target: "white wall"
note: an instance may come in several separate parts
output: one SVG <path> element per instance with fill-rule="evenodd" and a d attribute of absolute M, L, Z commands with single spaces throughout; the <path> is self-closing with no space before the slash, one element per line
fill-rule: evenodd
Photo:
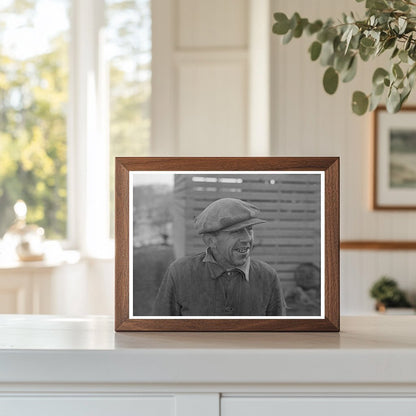
<path fill-rule="evenodd" d="M 289 45 L 281 45 L 281 37 L 272 35 L 272 86 L 272 123 L 272 154 L 282 156 L 341 156 L 341 240 L 415 240 L 416 228 L 416 212 L 402 212 L 372 211 L 370 204 L 372 172 L 372 123 L 370 114 L 360 117 L 353 114 L 350 108 L 352 92 L 358 89 L 370 93 L 372 72 L 382 61 L 367 63 L 359 62 L 358 77 L 348 84 L 341 84 L 334 97 L 327 95 L 322 88 L 322 77 L 325 69 L 315 62 L 311 62 L 307 51 L 312 40 L 308 37 L 293 40 Z M 371 311 L 373 302 L 367 295 L 372 282 L 385 273 L 396 278 L 404 289 L 416 294 L 415 251 L 401 252 L 367 251 L 341 251 L 341 309 L 343 314 L 364 313 Z M 281 11 L 291 15 L 295 11 L 310 19 L 342 16 L 342 12 L 359 11 L 358 15 L 363 16 L 363 5 L 350 0 L 272 0 L 272 12 Z M 415 102 L 414 93 L 409 102 Z"/>
<path fill-rule="evenodd" d="M 271 34 L 272 12 L 279 11 L 290 13 L 297 11 L 311 18 L 339 17 L 343 11 L 362 10 L 362 5 L 350 0 L 162 0 L 153 0 L 154 33 L 153 80 L 153 155 L 208 156 L 221 156 L 266 155 L 269 147 L 273 156 L 341 156 L 341 239 L 346 240 L 415 240 L 416 212 L 373 212 L 370 207 L 371 183 L 371 115 L 359 117 L 352 114 L 350 106 L 352 92 L 357 88 L 369 92 L 372 70 L 377 63 L 359 64 L 359 76 L 349 84 L 342 84 L 335 96 L 328 96 L 323 90 L 321 81 L 324 70 L 319 64 L 310 61 L 307 51 L 311 38 L 294 39 L 289 45 L 281 45 L 280 39 L 274 35 L 262 35 L 265 24 Z M 358 314 L 371 313 L 373 303 L 367 294 L 372 282 L 385 273 L 396 278 L 404 289 L 416 296 L 416 257 L 414 252 L 341 251 L 341 314 Z M 88 291 L 96 296 L 89 313 L 113 313 L 113 268 L 111 264 L 97 262 L 90 268 Z"/>

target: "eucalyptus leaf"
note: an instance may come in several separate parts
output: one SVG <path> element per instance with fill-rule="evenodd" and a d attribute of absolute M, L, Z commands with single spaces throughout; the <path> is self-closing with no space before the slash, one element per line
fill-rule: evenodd
<path fill-rule="evenodd" d="M 416 45 L 413 45 L 409 48 L 408 52 L 408 56 L 409 54 L 410 59 L 415 60 L 416 60 Z"/>
<path fill-rule="evenodd" d="M 396 43 L 396 38 L 392 37 L 386 39 L 383 44 L 384 49 L 388 49 L 394 47 Z"/>
<path fill-rule="evenodd" d="M 289 27 L 294 31 L 299 24 L 300 24 L 301 18 L 299 14 L 300 13 L 295 12 L 292 16 L 289 22 Z"/>
<path fill-rule="evenodd" d="M 283 13 L 278 12 L 280 13 L 274 13 L 274 18 L 276 21 L 272 28 L 273 32 L 280 35 L 285 34 L 289 31 L 290 27 L 290 25 L 288 17 Z"/>
<path fill-rule="evenodd" d="M 318 32 L 317 36 L 317 40 L 322 43 L 325 43 L 328 39 L 328 33 L 326 29 L 322 29 L 322 30 Z"/>
<path fill-rule="evenodd" d="M 416 74 L 416 64 L 412 64 L 414 65 L 408 70 L 407 74 L 408 76 L 414 74 Z"/>
<path fill-rule="evenodd" d="M 360 42 L 360 46 L 364 47 L 365 48 L 372 48 L 375 44 L 375 40 L 373 38 L 369 37 L 363 37 Z"/>
<path fill-rule="evenodd" d="M 371 9 L 382 10 L 387 8 L 388 6 L 385 0 L 366 0 L 366 8 Z"/>
<path fill-rule="evenodd" d="M 370 58 L 370 57 L 374 55 L 375 51 L 375 48 L 369 48 L 365 47 L 360 44 L 359 49 L 359 54 L 361 58 L 364 62 L 367 62 Z"/>
<path fill-rule="evenodd" d="M 396 77 L 394 78 L 399 79 L 403 78 L 404 74 L 399 64 L 394 64 L 392 68 L 392 74 Z"/>
<path fill-rule="evenodd" d="M 292 40 L 293 36 L 293 30 L 289 30 L 283 37 L 282 42 L 284 45 L 289 43 Z"/>
<path fill-rule="evenodd" d="M 323 25 L 323 22 L 320 20 L 316 20 L 315 22 L 308 24 L 310 25 L 306 28 L 306 32 L 310 35 L 312 35 L 318 32 L 322 29 Z"/>
<path fill-rule="evenodd" d="M 399 34 L 403 34 L 405 32 L 407 25 L 407 19 L 406 19 L 402 16 L 401 15 L 398 19 L 398 24 Z"/>
<path fill-rule="evenodd" d="M 381 96 L 383 94 L 385 87 L 384 83 L 383 83 L 375 86 L 373 86 L 373 92 L 372 94 L 376 96 Z"/>
<path fill-rule="evenodd" d="M 400 50 L 398 50 L 400 49 L 396 46 L 393 51 L 392 55 L 391 55 L 390 59 L 394 59 L 398 54 Z"/>
<path fill-rule="evenodd" d="M 332 64 L 334 60 L 334 49 L 333 42 L 331 41 L 326 41 L 322 46 L 322 48 L 320 56 L 320 62 L 322 66 L 327 66 Z"/>
<path fill-rule="evenodd" d="M 352 101 L 352 109 L 354 113 L 358 115 L 362 115 L 365 114 L 368 108 L 369 104 L 369 100 L 368 98 L 363 92 L 359 91 L 355 91 L 353 94 Z"/>
<path fill-rule="evenodd" d="M 370 96 L 369 107 L 368 111 L 372 111 L 376 109 L 381 101 L 382 95 L 377 95 L 371 94 Z"/>
<path fill-rule="evenodd" d="M 412 89 L 408 87 L 401 92 L 400 97 L 400 105 L 399 109 L 400 109 L 405 101 L 406 101 L 410 94 L 411 90 Z"/>
<path fill-rule="evenodd" d="M 410 90 L 412 90 L 414 86 L 416 78 L 416 74 L 414 73 L 412 73 L 408 75 L 409 85 Z"/>
<path fill-rule="evenodd" d="M 408 37 L 405 44 L 404 49 L 407 50 L 409 49 L 413 39 L 413 33 L 411 33 Z"/>
<path fill-rule="evenodd" d="M 343 75 L 342 81 L 345 83 L 350 82 L 355 76 L 357 72 L 357 60 L 355 54 L 350 60 L 350 61 L 349 65 L 346 71 Z"/>
<path fill-rule="evenodd" d="M 339 76 L 338 74 L 333 67 L 328 67 L 324 74 L 323 81 L 323 85 L 326 92 L 331 95 L 335 93 L 337 89 L 338 86 Z"/>
<path fill-rule="evenodd" d="M 401 97 L 399 91 L 395 88 L 393 86 L 390 93 L 387 98 L 386 105 L 388 112 L 392 113 L 396 113 L 400 108 Z"/>
<path fill-rule="evenodd" d="M 297 24 L 293 30 L 293 36 L 296 38 L 298 38 L 302 36 L 303 31 L 306 26 L 307 28 L 308 23 L 307 19 L 301 19 L 299 20 L 298 20 Z"/>
<path fill-rule="evenodd" d="M 376 86 L 382 84 L 384 84 L 384 80 L 389 74 L 390 73 L 383 68 L 378 68 L 374 71 L 373 75 L 372 80 L 373 85 Z"/>
<path fill-rule="evenodd" d="M 410 7 L 401 0 L 394 0 L 393 3 L 393 7 L 398 10 L 403 11 L 407 11 L 409 8 Z"/>
<path fill-rule="evenodd" d="M 320 42 L 316 41 L 314 41 L 311 45 L 309 49 L 311 60 L 314 61 L 318 59 L 322 49 L 322 45 Z"/>
<path fill-rule="evenodd" d="M 400 50 L 399 54 L 398 55 L 399 59 L 404 63 L 407 63 L 408 61 L 408 52 L 405 50 Z"/>
<path fill-rule="evenodd" d="M 334 64 L 333 65 L 336 71 L 341 72 L 348 68 L 351 59 L 351 55 L 347 55 L 341 54 L 337 53 L 339 54 L 335 54 L 334 60 Z"/>

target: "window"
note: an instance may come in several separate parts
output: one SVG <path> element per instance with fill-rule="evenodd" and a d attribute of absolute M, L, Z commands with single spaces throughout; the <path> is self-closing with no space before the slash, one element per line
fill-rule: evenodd
<path fill-rule="evenodd" d="M 13 206 L 17 199 L 24 199 L 28 206 L 28 222 L 35 223 L 45 228 L 47 238 L 68 240 L 70 245 L 92 255 L 102 253 L 100 244 L 113 236 L 114 196 L 114 157 L 128 155 L 148 155 L 150 136 L 151 56 L 151 0 L 5 0 L 0 4 L 0 238 L 13 220 Z"/>
<path fill-rule="evenodd" d="M 69 15 L 70 5 L 68 0 L 45 0 L 29 1 L 5 0 L 0 7 L 0 237 L 4 234 L 14 217 L 13 206 L 17 199 L 24 199 L 29 207 L 28 220 L 45 228 L 48 238 L 57 238 L 61 239 L 66 238 L 67 200 L 66 171 L 67 167 L 66 146 L 66 106 L 68 98 L 68 77 Z M 52 12 L 55 19 L 49 19 Z"/>
<path fill-rule="evenodd" d="M 114 171 L 114 157 L 119 156 L 141 156 L 149 154 L 150 124 L 151 67 L 151 9 L 150 0 L 107 0 L 106 15 L 107 39 L 107 52 L 109 68 L 110 95 L 110 146 L 109 150 L 110 158 L 110 236 L 114 235 Z"/>

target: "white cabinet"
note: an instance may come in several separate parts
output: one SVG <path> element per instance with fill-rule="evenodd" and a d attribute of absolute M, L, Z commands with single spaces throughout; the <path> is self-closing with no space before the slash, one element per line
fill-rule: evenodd
<path fill-rule="evenodd" d="M 245 398 L 223 398 L 221 402 L 221 416 L 251 416 L 256 415 L 267 416 L 288 415 L 329 416 L 349 416 L 353 415 L 378 416 L 390 416 L 395 414 L 402 416 L 414 416 L 416 413 L 416 398 L 345 398 L 277 398 L 267 397 Z"/>
<path fill-rule="evenodd" d="M 102 397 L 92 395 L 88 397 L 79 397 L 75 396 L 63 397 L 50 396 L 34 397 L 0 398 L 0 404 L 1 414 L 9 416 L 57 415 L 62 416 L 116 416 L 120 415 L 127 416 L 135 416 L 139 415 L 154 416 L 175 416 L 174 397 L 167 397 L 161 396 L 157 397 Z"/>
<path fill-rule="evenodd" d="M 363 415 L 370 416 L 416 416 L 416 316 L 345 317 L 341 319 L 341 333 L 115 333 L 113 320 L 104 316 L 74 318 L 42 315 L 0 315 L 0 415 L 15 416 L 43 416 L 48 414 L 91 416 L 134 415 L 157 416 L 275 416 L 283 414 L 290 416 L 340 416 Z"/>

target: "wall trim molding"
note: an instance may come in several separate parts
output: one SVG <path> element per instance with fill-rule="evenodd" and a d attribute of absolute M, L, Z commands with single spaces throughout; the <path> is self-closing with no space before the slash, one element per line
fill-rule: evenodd
<path fill-rule="evenodd" d="M 360 240 L 358 241 L 349 240 L 345 241 L 341 241 L 340 246 L 340 250 L 416 250 L 416 241 L 392 241 L 370 240 Z"/>

